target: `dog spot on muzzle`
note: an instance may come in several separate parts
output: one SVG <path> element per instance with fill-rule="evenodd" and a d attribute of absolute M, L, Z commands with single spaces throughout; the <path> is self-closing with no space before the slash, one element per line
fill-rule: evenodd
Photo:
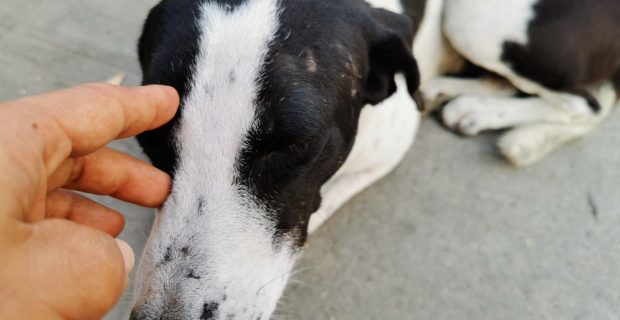
<path fill-rule="evenodd" d="M 217 312 L 219 308 L 219 304 L 215 302 L 211 302 L 209 303 L 205 303 L 203 307 L 202 313 L 199 319 L 202 320 L 206 320 L 215 319 Z"/>

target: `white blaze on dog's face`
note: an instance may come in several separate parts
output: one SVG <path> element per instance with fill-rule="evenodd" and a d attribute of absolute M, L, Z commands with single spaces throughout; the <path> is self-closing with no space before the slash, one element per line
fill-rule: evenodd
<path fill-rule="evenodd" d="M 155 7 L 147 20 L 140 44 L 140 55 L 145 83 L 163 83 L 176 87 L 182 97 L 182 106 L 176 118 L 167 126 L 140 136 L 139 141 L 155 165 L 171 174 L 174 180 L 172 194 L 158 214 L 138 271 L 133 319 L 269 319 L 278 302 L 306 236 L 308 218 L 320 206 L 320 188 L 342 165 L 353 145 L 359 114 L 364 105 L 380 103 L 394 92 L 394 72 L 406 74 L 411 93 L 418 89 L 417 67 L 410 51 L 413 32 L 407 19 L 399 15 L 371 8 L 362 1 L 348 0 L 317 2 L 306 0 L 240 0 L 198 1 L 168 0 Z"/>

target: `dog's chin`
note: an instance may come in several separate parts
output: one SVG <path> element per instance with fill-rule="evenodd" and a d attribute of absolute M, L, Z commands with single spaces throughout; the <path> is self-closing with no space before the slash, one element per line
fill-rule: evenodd
<path fill-rule="evenodd" d="M 239 278 L 228 281 L 202 281 L 203 279 L 216 278 L 213 274 L 201 277 L 195 274 L 184 275 L 186 277 L 163 279 L 165 275 L 180 274 L 174 271 L 159 274 L 144 285 L 142 290 L 137 294 L 137 298 L 131 314 L 131 320 L 162 319 L 220 319 L 224 320 L 233 319 L 269 319 L 274 311 L 281 296 L 291 273 L 291 267 L 294 261 L 286 261 L 282 265 L 258 270 L 257 266 L 247 265 L 243 267 L 244 272 L 235 273 Z M 284 271 L 274 271 L 279 269 Z"/>

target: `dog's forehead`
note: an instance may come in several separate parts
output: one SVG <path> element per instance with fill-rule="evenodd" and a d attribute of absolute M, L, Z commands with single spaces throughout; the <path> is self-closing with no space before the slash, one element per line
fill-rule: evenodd
<path fill-rule="evenodd" d="M 360 91 L 362 76 L 367 70 L 367 44 L 363 37 L 359 19 L 367 7 L 351 8 L 348 1 L 335 1 L 328 6 L 322 2 L 316 5 L 310 5 L 308 1 L 299 1 L 304 4 L 287 8 L 291 1 L 283 1 L 279 19 L 279 31 L 270 47 L 270 51 L 264 62 L 261 88 L 258 96 L 260 104 L 270 117 L 277 129 L 285 131 L 295 125 L 326 124 L 334 115 L 335 109 L 350 106 Z M 322 14 L 320 19 L 310 19 L 305 23 L 299 16 L 311 16 L 315 14 Z M 362 12 L 356 17 L 344 17 L 347 11 Z M 335 31 L 336 25 L 341 28 Z"/>
<path fill-rule="evenodd" d="M 317 112 L 321 107 L 338 105 L 332 101 L 338 94 L 354 95 L 359 93 L 356 77 L 364 73 L 366 45 L 360 28 L 368 19 L 368 6 L 364 1 L 350 0 L 318 1 L 306 0 L 276 0 L 276 16 L 257 16 L 253 18 L 257 24 L 265 24 L 267 19 L 275 19 L 277 27 L 267 53 L 256 67 L 261 69 L 260 77 L 255 80 L 256 99 L 264 109 L 277 114 L 274 125 L 282 124 L 281 129 L 297 124 L 286 120 L 301 114 L 303 110 L 313 110 L 307 114 L 311 118 L 326 115 Z M 180 92 L 183 106 L 187 103 L 191 84 L 198 67 L 196 63 L 201 44 L 199 40 L 204 32 L 204 27 L 215 22 L 214 17 L 205 17 L 204 6 L 220 6 L 222 12 L 227 12 L 226 19 L 235 20 L 238 12 L 247 6 L 253 6 L 265 1 L 245 0 L 196 0 L 192 1 L 168 0 L 155 7 L 149 16 L 140 45 L 140 58 L 145 75 L 144 84 L 159 83 L 173 85 Z M 178 151 L 173 136 L 178 128 L 182 106 L 180 114 L 163 128 L 141 135 L 139 139 L 144 149 L 155 165 L 171 174 L 175 174 L 175 169 L 178 165 Z M 208 50 L 227 50 L 252 51 L 249 35 L 256 36 L 250 31 L 243 40 L 236 39 L 236 48 L 214 44 Z M 249 74 L 230 72 L 216 80 L 223 83 L 237 83 Z M 298 110 L 288 113 L 290 106 L 294 106 Z M 326 122 L 321 119 L 313 119 L 313 123 Z M 202 18 L 206 19 L 206 26 L 200 23 Z"/>

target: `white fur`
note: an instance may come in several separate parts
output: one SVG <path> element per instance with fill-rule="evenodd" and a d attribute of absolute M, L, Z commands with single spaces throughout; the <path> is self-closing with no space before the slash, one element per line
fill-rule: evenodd
<path fill-rule="evenodd" d="M 370 4 L 372 6 L 377 8 L 381 8 L 395 12 L 402 12 L 403 10 L 400 0 L 366 0 L 366 2 Z"/>
<path fill-rule="evenodd" d="M 490 79 L 470 79 L 451 77 L 438 77 L 428 80 L 421 88 L 425 103 L 425 113 L 429 113 L 433 111 L 444 103 L 451 99 L 461 95 L 483 95 L 506 96 L 513 96 L 516 92 L 515 88 L 506 82 L 498 81 Z"/>
<path fill-rule="evenodd" d="M 443 30 L 443 12 L 445 0 L 427 0 L 423 20 L 418 29 L 413 47 L 413 51 L 418 63 L 421 82 L 423 86 L 427 81 L 436 77 L 448 71 L 461 64 L 463 59 L 459 57 L 444 37 Z"/>
<path fill-rule="evenodd" d="M 166 302 L 161 299 L 182 298 L 182 305 L 192 308 L 182 313 L 196 320 L 200 317 L 204 303 L 214 302 L 220 304 L 217 313 L 221 319 L 230 314 L 241 319 L 269 318 L 284 288 L 297 255 L 290 244 L 274 245 L 273 240 L 275 226 L 268 211 L 246 191 L 235 185 L 234 180 L 238 174 L 235 163 L 248 132 L 255 124 L 256 110 L 257 80 L 269 46 L 278 28 L 278 0 L 250 0 L 230 13 L 212 1 L 203 4 L 199 26 L 201 32 L 198 58 L 193 72 L 194 76 L 182 114 L 176 140 L 179 150 L 179 165 L 175 176 L 173 192 L 157 218 L 138 273 L 136 296 L 138 304 L 146 303 L 153 309 L 162 308 Z M 167 248 L 172 248 L 171 261 L 156 267 L 163 259 Z M 185 259 L 180 251 L 186 245 L 192 255 L 190 259 Z M 202 279 L 189 279 L 185 276 L 190 270 Z M 198 199 L 204 199 L 203 212 L 198 212 Z M 238 50 L 239 38 L 245 42 L 245 50 Z M 233 72 L 235 83 L 229 82 Z"/>
<path fill-rule="evenodd" d="M 425 101 L 432 102 L 444 96 L 446 98 L 453 98 L 458 96 L 467 94 L 482 95 L 491 95 L 510 96 L 515 94 L 516 90 L 511 86 L 499 81 L 493 81 L 489 79 L 473 79 L 450 77 L 439 77 L 428 80 L 424 85 L 423 90 L 423 94 Z"/>

